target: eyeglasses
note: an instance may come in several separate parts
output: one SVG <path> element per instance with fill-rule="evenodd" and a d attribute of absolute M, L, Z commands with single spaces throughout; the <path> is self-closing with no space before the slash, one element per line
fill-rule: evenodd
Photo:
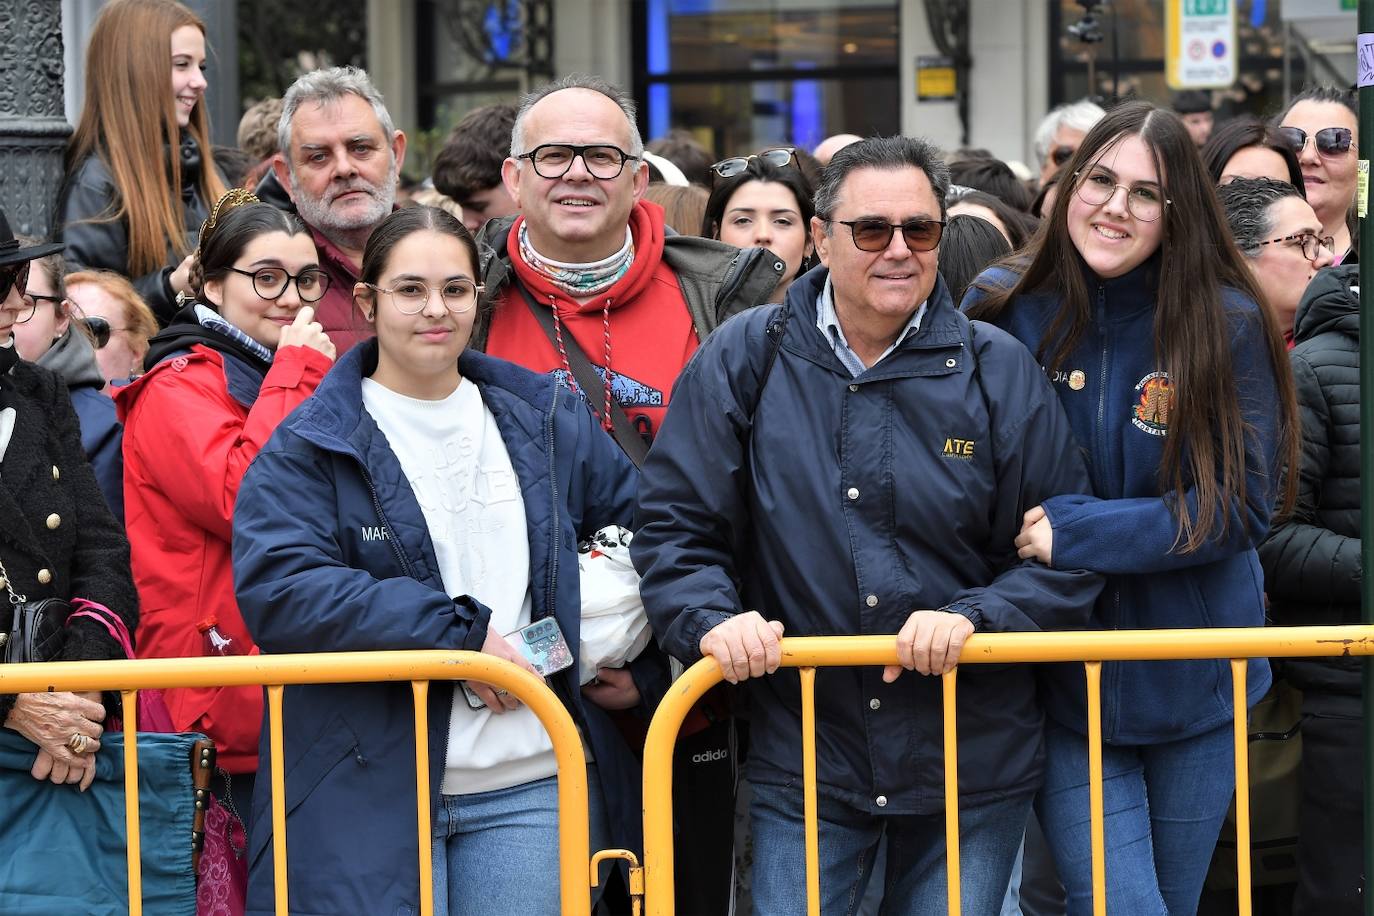
<path fill-rule="evenodd" d="M 1352 132 L 1349 128 L 1331 127 L 1316 131 L 1313 138 L 1317 152 L 1323 156 L 1334 158 L 1343 156 L 1350 151 L 1352 144 Z M 1294 127 L 1279 127 L 1278 132 L 1290 146 L 1295 154 L 1301 154 L 1305 148 L 1308 140 L 1308 134 L 1304 130 Z"/>
<path fill-rule="evenodd" d="M 575 159 L 581 157 L 588 173 L 598 180 L 612 180 L 620 175 L 627 161 L 635 161 L 639 159 L 612 145 L 541 144 L 530 151 L 514 157 L 518 159 L 528 159 L 539 176 L 548 179 L 561 178 L 570 170 Z"/>
<path fill-rule="evenodd" d="M 27 285 L 31 261 L 24 261 L 17 264 L 0 267 L 0 302 L 4 301 L 8 296 L 11 290 L 15 288 L 24 289 Z"/>
<path fill-rule="evenodd" d="M 25 292 L 22 297 L 24 307 L 19 313 L 19 317 L 15 317 L 15 324 L 25 323 L 32 319 L 36 313 L 39 302 L 48 302 L 56 306 L 60 305 L 62 301 L 61 297 Z"/>
<path fill-rule="evenodd" d="M 749 162 L 755 159 L 760 159 L 776 167 L 784 167 L 795 161 L 795 148 L 785 147 L 772 149 L 748 156 L 727 158 L 717 162 L 710 166 L 711 171 L 721 179 L 727 179 L 742 173 L 748 166 Z"/>
<path fill-rule="evenodd" d="M 896 230 L 900 230 L 906 245 L 913 252 L 924 252 L 932 250 L 938 246 L 945 226 L 945 221 L 922 219 L 913 219 L 900 224 L 893 224 L 877 219 L 861 219 L 852 221 L 830 220 L 850 228 L 854 245 L 860 250 L 870 252 L 883 251 L 889 246 Z"/>
<path fill-rule="evenodd" d="M 1311 232 L 1303 232 L 1283 237 L 1259 242 L 1259 246 L 1299 241 L 1304 258 L 1310 261 L 1315 261 L 1319 256 L 1321 248 L 1325 248 L 1330 253 L 1334 253 L 1334 238 L 1330 236 L 1320 237 Z"/>
<path fill-rule="evenodd" d="M 113 332 L 128 330 L 124 328 L 113 328 L 107 319 L 99 316 L 90 316 L 78 319 L 86 325 L 94 339 L 96 349 L 102 349 L 109 343 Z"/>
<path fill-rule="evenodd" d="M 326 293 L 330 285 L 330 277 L 317 268 L 308 268 L 293 276 L 282 268 L 266 267 L 253 272 L 230 266 L 229 271 L 252 278 L 253 286 L 258 296 L 264 300 L 275 301 L 284 293 L 290 283 L 294 281 L 301 301 L 311 303 L 318 302 Z"/>
<path fill-rule="evenodd" d="M 471 310 L 486 287 L 465 279 L 454 278 L 446 281 L 436 290 L 421 280 L 403 280 L 390 289 L 368 283 L 364 284 L 377 291 L 389 294 L 396 307 L 402 314 L 411 315 L 420 313 L 428 303 L 432 292 L 439 292 L 442 303 L 449 312 L 460 314 Z"/>
<path fill-rule="evenodd" d="M 1093 206 L 1103 205 L 1110 201 L 1118 189 L 1126 190 L 1127 211 L 1137 219 L 1147 222 L 1153 222 L 1161 216 L 1165 205 L 1172 204 L 1171 200 L 1164 198 L 1160 188 L 1151 184 L 1135 184 L 1128 186 L 1116 183 L 1104 172 L 1092 172 L 1079 184 L 1076 194 L 1086 203 Z M 1081 173 L 1075 172 L 1075 179 Z"/>
<path fill-rule="evenodd" d="M 1050 154 L 1050 158 L 1055 166 L 1062 166 L 1070 160 L 1076 151 L 1076 148 L 1070 146 L 1062 145 L 1054 148 Z"/>

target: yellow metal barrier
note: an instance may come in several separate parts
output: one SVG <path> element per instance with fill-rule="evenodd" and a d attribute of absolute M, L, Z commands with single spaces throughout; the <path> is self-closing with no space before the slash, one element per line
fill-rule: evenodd
<path fill-rule="evenodd" d="M 1374 626 L 981 634 L 969 638 L 959 663 L 1084 662 L 1087 676 L 1092 864 L 1095 915 L 1106 915 L 1101 723 L 1101 663 L 1111 661 L 1230 658 L 1234 681 L 1233 698 L 1237 710 L 1246 710 L 1245 678 L 1248 658 L 1374 655 Z M 665 916 L 674 912 L 672 810 L 672 754 L 677 734 L 688 711 L 704 693 L 722 679 L 714 659 L 701 660 L 674 682 L 650 725 L 644 759 L 645 905 L 649 916 Z M 803 709 L 803 773 L 808 912 L 814 916 L 820 912 L 814 726 L 814 679 L 816 667 L 896 664 L 894 636 L 791 638 L 782 640 L 782 666 L 800 668 Z M 955 722 L 957 668 L 943 678 L 948 896 L 948 913 L 960 914 L 958 839 L 957 738 Z M 1235 722 L 1239 914 L 1251 914 L 1248 773 L 1248 737 L 1244 713 Z"/>
<path fill-rule="evenodd" d="M 288 898 L 282 718 L 284 685 L 411 681 L 414 699 L 421 914 L 434 914 L 429 805 L 429 755 L 426 702 L 430 680 L 475 680 L 508 690 L 535 713 L 551 737 L 558 766 L 562 914 L 590 916 L 588 796 L 585 753 L 577 728 L 559 698 L 536 676 L 494 656 L 462 651 L 406 651 L 94 662 L 0 665 L 0 694 L 63 691 L 119 690 L 122 694 L 127 728 L 125 778 L 129 911 L 134 916 L 142 914 L 136 727 L 137 689 L 265 685 L 269 712 L 276 913 L 288 916 Z"/>

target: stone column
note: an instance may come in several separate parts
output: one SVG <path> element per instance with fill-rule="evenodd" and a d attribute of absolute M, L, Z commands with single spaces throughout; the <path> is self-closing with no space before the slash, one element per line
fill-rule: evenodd
<path fill-rule="evenodd" d="M 0 0 L 0 204 L 15 232 L 46 238 L 51 236 L 53 216 L 63 174 L 63 153 L 72 129 L 64 117 L 63 78 L 64 70 L 60 4 L 52 0 Z"/>

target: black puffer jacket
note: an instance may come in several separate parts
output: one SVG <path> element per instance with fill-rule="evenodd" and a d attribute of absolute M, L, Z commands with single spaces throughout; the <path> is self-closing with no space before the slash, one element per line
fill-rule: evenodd
<path fill-rule="evenodd" d="M 1273 621 L 1284 626 L 1360 623 L 1361 554 L 1360 525 L 1359 327 L 1358 266 L 1344 265 L 1320 271 L 1310 284 L 1295 316 L 1295 346 L 1291 353 L 1302 424 L 1302 446 L 1297 505 L 1292 517 L 1276 525 L 1260 549 Z M 1296 659 L 1284 666 L 1289 680 L 1302 689 L 1356 694 L 1360 692 L 1360 665 L 1356 658 Z"/>
<path fill-rule="evenodd" d="M 137 277 L 130 271 L 128 228 L 125 221 L 107 218 L 118 209 L 119 192 L 104 160 L 94 154 L 78 164 L 68 176 L 58 204 L 59 224 L 56 238 L 66 241 L 65 255 L 69 271 L 87 269 L 107 269 L 128 277 L 164 327 L 176 312 L 175 295 L 168 278 L 181 260 L 169 244 L 166 265 Z M 186 243 L 193 247 L 209 210 L 198 189 L 203 160 L 199 146 L 189 134 L 183 133 L 179 148 Z"/>
<path fill-rule="evenodd" d="M 82 449 L 77 420 L 64 383 L 50 371 L 21 361 L 0 378 L 0 411 L 12 407 L 15 421 L 0 463 L 0 554 L 15 592 L 30 599 L 82 597 L 109 607 L 123 618 L 131 634 L 136 631 L 138 604 L 131 573 L 129 543 L 110 513 Z M 123 648 L 98 622 L 84 618 L 69 625 L 61 660 L 95 660 L 124 658 Z M 14 695 L 0 695 L 0 723 L 9 714 Z M 107 709 L 118 700 L 118 694 L 105 694 Z M 0 597 L 0 605 L 8 612 L 9 602 Z"/>

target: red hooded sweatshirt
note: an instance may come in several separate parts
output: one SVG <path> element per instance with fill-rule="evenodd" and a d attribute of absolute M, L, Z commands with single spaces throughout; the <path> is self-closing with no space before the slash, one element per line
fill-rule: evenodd
<path fill-rule="evenodd" d="M 634 240 L 634 260 L 627 273 L 609 289 L 580 304 L 525 263 L 519 253 L 519 232 L 524 217 L 514 222 L 506 243 L 515 276 L 542 307 L 554 307 L 566 335 L 571 334 L 592 364 L 600 369 L 606 367 L 608 342 L 612 395 L 640 431 L 651 439 L 663 419 L 673 383 L 699 344 L 676 274 L 662 261 L 664 237 L 664 211 L 654 203 L 639 201 L 631 211 L 629 224 Z M 554 372 L 570 382 L 564 361 L 516 289 L 508 284 L 496 302 L 487 341 L 486 352 L 538 372 Z M 600 415 L 604 392 L 584 392 Z"/>

